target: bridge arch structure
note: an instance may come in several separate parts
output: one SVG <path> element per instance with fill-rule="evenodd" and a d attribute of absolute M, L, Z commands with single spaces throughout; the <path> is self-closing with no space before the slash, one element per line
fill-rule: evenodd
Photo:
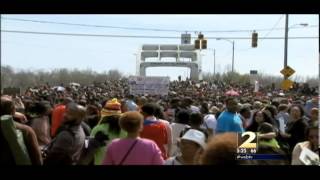
<path fill-rule="evenodd" d="M 146 44 L 141 46 L 137 55 L 136 64 L 136 75 L 141 76 L 146 76 L 146 69 L 150 67 L 185 67 L 190 68 L 190 76 L 191 80 L 202 80 L 202 72 L 201 59 L 199 51 L 194 48 L 194 45 L 178 45 L 168 44 L 162 45 L 150 44 Z M 173 58 L 176 60 L 172 62 L 163 61 L 163 58 Z M 148 58 L 153 58 L 153 61 L 148 61 L 147 62 Z"/>

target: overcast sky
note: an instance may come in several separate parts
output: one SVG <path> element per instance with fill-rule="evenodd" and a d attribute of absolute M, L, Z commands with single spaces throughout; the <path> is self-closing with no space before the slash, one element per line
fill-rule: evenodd
<path fill-rule="evenodd" d="M 232 37 L 251 37 L 252 30 L 267 29 L 263 31 L 257 31 L 260 37 L 284 37 L 285 15 L 279 14 L 275 15 L 1 15 L 1 65 L 9 65 L 19 69 L 34 69 L 51 70 L 55 68 L 66 68 L 91 69 L 99 72 L 117 69 L 126 75 L 134 75 L 136 71 L 136 60 L 135 56 L 142 44 L 180 44 L 181 39 L 145 38 L 86 37 L 82 36 L 63 36 L 32 34 L 23 34 L 2 32 L 6 30 L 85 34 L 131 35 L 156 36 L 169 36 L 179 37 L 186 31 L 196 38 L 196 32 L 202 31 L 205 37 L 228 37 L 235 42 L 235 70 L 241 73 L 247 73 L 251 70 L 257 70 L 266 74 L 281 75 L 279 71 L 283 68 L 284 50 L 284 39 L 258 39 L 258 48 L 251 48 L 251 39 L 232 39 Z M 304 76 L 318 76 L 319 66 L 319 38 L 310 38 L 308 39 L 288 39 L 288 64 L 296 71 L 295 75 Z M 213 72 L 213 53 L 212 49 L 216 49 L 216 72 L 224 72 L 231 66 L 232 58 L 232 44 L 223 40 L 208 39 L 208 50 L 202 51 L 202 64 L 204 72 Z M 289 37 L 319 37 L 319 15 L 289 15 Z M 160 68 L 147 68 L 147 75 L 161 75 L 170 76 L 171 80 L 176 79 L 178 75 L 188 76 L 189 70 L 185 68 L 162 67 Z M 33 20 L 105 26 L 128 27 L 124 29 L 100 27 L 91 27 L 24 21 L 5 18 L 15 18 L 27 20 Z M 130 28 L 163 29 L 175 30 L 169 31 L 135 30 Z M 208 31 L 236 31 L 238 30 L 249 30 L 240 32 L 205 32 Z M 308 23 L 305 27 L 298 24 L 302 23 Z"/>

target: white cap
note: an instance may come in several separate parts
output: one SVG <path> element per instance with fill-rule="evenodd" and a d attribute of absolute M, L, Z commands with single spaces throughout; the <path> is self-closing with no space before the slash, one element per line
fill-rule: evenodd
<path fill-rule="evenodd" d="M 192 141 L 198 144 L 204 149 L 206 145 L 205 138 L 206 140 L 205 134 L 202 132 L 198 130 L 192 129 L 189 130 L 185 133 L 181 139 L 188 140 Z"/>

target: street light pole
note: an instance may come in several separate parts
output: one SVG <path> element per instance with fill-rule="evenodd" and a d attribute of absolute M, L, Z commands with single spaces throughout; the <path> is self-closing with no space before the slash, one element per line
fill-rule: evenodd
<path fill-rule="evenodd" d="M 214 54 L 214 76 L 216 73 L 215 74 L 216 70 L 216 61 L 215 50 L 214 48 L 213 54 L 214 52 L 213 56 Z"/>
<path fill-rule="evenodd" d="M 288 45 L 288 32 L 289 28 L 288 27 L 288 23 L 289 19 L 288 14 L 286 14 L 285 29 L 285 40 L 284 55 L 284 68 L 288 67 L 287 66 L 287 61 Z M 285 75 L 284 78 L 285 79 L 286 79 Z"/>

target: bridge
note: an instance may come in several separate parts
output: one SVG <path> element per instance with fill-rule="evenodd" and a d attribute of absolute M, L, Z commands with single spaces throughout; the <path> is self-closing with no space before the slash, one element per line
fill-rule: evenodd
<path fill-rule="evenodd" d="M 139 51 L 136 62 L 137 64 L 136 70 L 136 74 L 140 76 L 146 76 L 146 69 L 149 67 L 185 67 L 190 68 L 190 78 L 193 80 L 202 80 L 202 69 L 201 65 L 200 54 L 194 47 L 194 45 L 174 45 L 170 44 L 164 45 L 157 45 L 149 44 L 147 45 L 143 45 Z M 173 58 L 176 60 L 173 62 L 167 62 L 162 59 L 164 58 Z M 148 61 L 149 58 L 157 58 L 153 61 Z"/>

